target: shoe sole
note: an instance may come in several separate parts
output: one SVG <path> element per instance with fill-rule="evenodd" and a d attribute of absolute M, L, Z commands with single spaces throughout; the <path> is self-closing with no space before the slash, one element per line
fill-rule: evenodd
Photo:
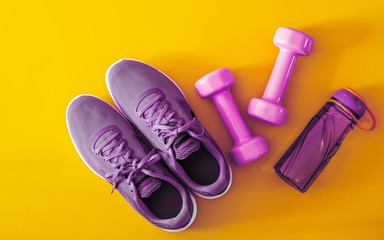
<path fill-rule="evenodd" d="M 66 113 L 66 123 L 69 134 L 72 141 L 74 143 L 73 138 L 74 140 L 73 136 L 72 136 L 69 128 L 68 115 L 69 106 L 75 101 L 79 98 L 85 96 L 87 96 L 96 97 L 90 94 L 82 94 L 80 95 L 79 95 L 73 99 L 71 101 L 67 106 Z M 80 156 L 82 160 L 90 170 L 96 174 L 96 175 L 105 180 L 101 175 L 92 169 L 84 159 L 84 158 L 81 154 L 81 153 L 75 144 L 74 144 L 73 144 L 77 152 Z M 112 107 L 113 106 L 106 102 L 108 105 Z"/>
<path fill-rule="evenodd" d="M 190 195 L 194 209 L 192 215 L 191 219 L 190 220 L 186 226 L 182 228 L 171 230 L 161 228 L 159 228 L 168 232 L 180 232 L 185 230 L 191 226 L 195 219 L 197 215 L 197 206 L 196 201 L 192 194 L 190 194 Z"/>

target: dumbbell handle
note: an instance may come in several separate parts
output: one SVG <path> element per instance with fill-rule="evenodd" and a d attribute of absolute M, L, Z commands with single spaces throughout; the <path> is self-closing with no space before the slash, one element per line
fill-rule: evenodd
<path fill-rule="evenodd" d="M 281 104 L 285 92 L 292 73 L 298 58 L 298 54 L 286 49 L 281 48 L 268 83 L 264 93 L 263 98 L 279 104 Z"/>
<path fill-rule="evenodd" d="M 212 96 L 212 100 L 213 100 L 231 135 L 235 144 L 241 142 L 242 140 L 250 138 L 252 136 L 241 115 L 239 110 L 229 89 L 223 91 Z"/>

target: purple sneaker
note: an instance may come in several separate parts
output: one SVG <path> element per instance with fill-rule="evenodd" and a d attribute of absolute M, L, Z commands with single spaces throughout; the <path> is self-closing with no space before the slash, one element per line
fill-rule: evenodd
<path fill-rule="evenodd" d="M 191 193 L 178 181 L 176 177 L 159 162 L 161 156 L 153 150 L 149 152 L 137 136 L 132 127 L 117 110 L 104 101 L 96 97 L 88 95 L 81 95 L 72 100 L 67 109 L 67 124 L 71 138 L 79 154 L 87 166 L 98 175 L 113 185 L 112 193 L 116 189 L 131 205 L 134 209 L 150 222 L 160 228 L 172 232 L 181 231 L 189 227 L 195 218 L 197 209 L 195 201 Z"/>
<path fill-rule="evenodd" d="M 108 88 L 113 99 L 122 114 L 137 127 L 150 142 L 162 155 L 163 159 L 171 170 L 181 181 L 199 196 L 210 199 L 219 197 L 226 193 L 231 184 L 232 176 L 230 165 L 214 140 L 196 118 L 183 93 L 171 79 L 158 70 L 140 61 L 124 59 L 113 64 L 108 70 L 106 75 Z"/>

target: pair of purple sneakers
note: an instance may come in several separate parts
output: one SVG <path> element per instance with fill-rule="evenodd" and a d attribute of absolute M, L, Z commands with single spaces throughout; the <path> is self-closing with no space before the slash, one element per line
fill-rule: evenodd
<path fill-rule="evenodd" d="M 132 206 L 136 210 L 151 223 L 167 231 L 182 231 L 191 225 L 196 215 L 197 207 L 192 192 L 201 197 L 210 199 L 220 197 L 230 188 L 232 177 L 230 165 L 214 140 L 196 118 L 181 90 L 171 79 L 157 69 L 139 61 L 126 59 L 116 62 L 107 71 L 107 85 L 110 93 L 119 111 L 101 99 L 90 95 L 81 95 L 72 100 L 67 109 L 67 123 L 70 135 L 77 151 L 83 160 L 90 169 L 113 185 L 112 193 L 116 189 Z"/>

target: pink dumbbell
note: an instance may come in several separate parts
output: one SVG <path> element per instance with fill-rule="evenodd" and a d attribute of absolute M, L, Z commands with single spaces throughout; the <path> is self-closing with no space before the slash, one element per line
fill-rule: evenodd
<path fill-rule="evenodd" d="M 288 112 L 285 108 L 281 106 L 283 97 L 285 92 L 293 70 L 299 55 L 307 56 L 311 51 L 314 40 L 309 35 L 294 29 L 282 27 L 277 30 L 273 41 L 275 45 L 279 47 L 280 51 L 268 83 L 262 98 L 252 98 L 248 107 L 248 114 L 255 118 L 271 124 L 280 126 L 284 124 L 286 120 Z"/>
<path fill-rule="evenodd" d="M 195 87 L 200 97 L 204 98 L 211 97 L 213 100 L 227 127 L 233 139 L 235 146 L 231 149 L 229 154 L 231 158 L 236 165 L 242 165 L 257 159 L 267 153 L 269 148 L 263 136 L 252 136 L 242 117 L 230 91 L 230 87 L 234 84 L 235 80 L 229 69 L 225 68 L 217 70 L 206 75 L 195 83 Z"/>

